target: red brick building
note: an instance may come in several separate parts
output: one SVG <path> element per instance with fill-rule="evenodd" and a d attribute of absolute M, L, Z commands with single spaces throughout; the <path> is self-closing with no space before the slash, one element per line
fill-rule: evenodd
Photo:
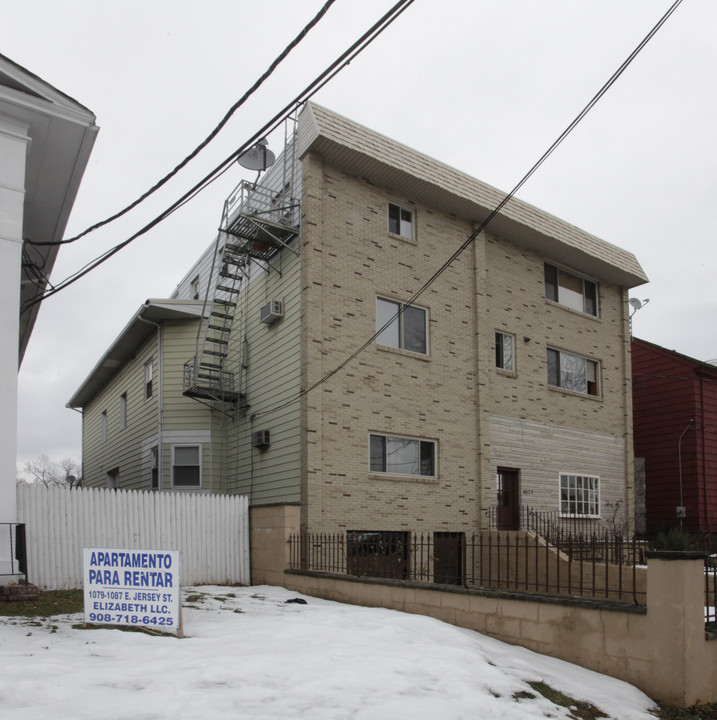
<path fill-rule="evenodd" d="M 635 458 L 645 458 L 646 514 L 647 533 L 651 533 L 679 525 L 676 509 L 681 506 L 685 508 L 683 527 L 713 543 L 717 542 L 717 366 L 691 358 L 634 337 L 632 343 L 634 442 Z"/>

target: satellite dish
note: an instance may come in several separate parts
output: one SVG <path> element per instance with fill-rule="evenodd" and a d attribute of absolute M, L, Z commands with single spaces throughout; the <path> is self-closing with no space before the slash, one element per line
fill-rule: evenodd
<path fill-rule="evenodd" d="M 636 298 L 629 298 L 628 302 L 633 309 L 631 314 L 630 312 L 630 318 L 640 309 L 649 303 L 649 299 L 640 300 Z"/>
<path fill-rule="evenodd" d="M 276 159 L 275 155 L 267 146 L 267 142 L 265 139 L 260 141 L 254 146 L 238 157 L 237 161 L 241 166 L 251 170 L 255 170 L 260 172 L 265 170 L 273 165 Z"/>

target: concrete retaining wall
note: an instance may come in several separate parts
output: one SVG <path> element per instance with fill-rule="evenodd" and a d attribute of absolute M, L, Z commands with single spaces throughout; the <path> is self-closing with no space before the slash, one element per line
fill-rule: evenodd
<path fill-rule="evenodd" d="M 647 604 L 639 606 L 612 602 L 453 587 L 296 571 L 280 571 L 288 566 L 289 535 L 299 530 L 299 506 L 279 506 L 271 508 L 252 508 L 252 582 L 281 585 L 298 592 L 342 602 L 427 615 L 469 629 L 630 682 L 659 702 L 684 707 L 700 702 L 717 702 L 717 640 L 705 634 L 704 593 L 704 557 L 698 553 L 650 553 L 646 572 Z"/>

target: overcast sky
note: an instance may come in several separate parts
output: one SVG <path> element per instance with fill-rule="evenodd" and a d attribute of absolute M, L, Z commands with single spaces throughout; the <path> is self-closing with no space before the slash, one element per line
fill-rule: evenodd
<path fill-rule="evenodd" d="M 314 98 L 318 103 L 506 191 L 512 188 L 640 42 L 671 4 L 672 0 L 417 0 L 382 36 Z M 649 303 L 633 317 L 635 335 L 702 360 L 717 358 L 714 203 L 717 186 L 717 42 L 717 3 L 712 0 L 686 0 L 598 105 L 520 192 L 518 197 L 635 254 L 651 281 L 630 294 Z M 92 0 L 26 0 L 3 7 L 0 51 L 92 110 L 101 129 L 68 226 L 68 236 L 122 208 L 155 182 L 198 144 L 323 4 L 324 0 L 202 0 L 125 0 L 111 3 Z M 55 459 L 81 456 L 80 415 L 64 405 L 146 298 L 167 297 L 217 231 L 224 198 L 247 172 L 236 166 L 198 198 L 82 280 L 43 303 L 20 373 L 18 465 L 44 452 Z M 337 0 L 322 22 L 185 172 L 130 216 L 60 251 L 52 278 L 55 283 L 142 226 L 251 136 L 387 9 L 394 0 Z M 271 146 L 280 151 L 283 139 L 275 137 Z"/>

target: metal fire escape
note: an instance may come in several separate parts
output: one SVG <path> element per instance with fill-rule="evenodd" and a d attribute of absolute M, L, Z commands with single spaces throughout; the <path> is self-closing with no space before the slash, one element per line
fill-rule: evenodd
<path fill-rule="evenodd" d="M 284 181 L 279 191 L 243 180 L 225 202 L 197 340 L 196 355 L 184 365 L 183 395 L 200 400 L 220 402 L 231 410 L 246 404 L 241 381 L 241 345 L 230 342 L 240 299 L 247 290 L 252 274 L 252 265 L 267 271 L 274 270 L 281 274 L 281 250 L 286 249 L 298 255 L 298 250 L 288 244 L 298 235 L 299 202 L 290 197 L 291 183 Z"/>

